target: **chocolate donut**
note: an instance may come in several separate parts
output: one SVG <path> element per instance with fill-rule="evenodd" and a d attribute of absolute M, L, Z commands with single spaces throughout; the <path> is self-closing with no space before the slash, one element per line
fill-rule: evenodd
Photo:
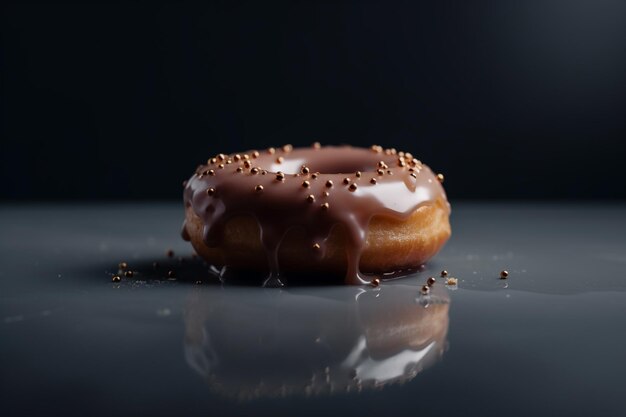
<path fill-rule="evenodd" d="M 316 143 L 310 148 L 294 148 L 289 146 L 229 155 L 219 154 L 198 167 L 195 173 L 186 183 L 184 193 L 186 217 L 182 232 L 183 238 L 190 241 L 199 255 L 212 264 L 245 269 L 269 269 L 271 281 L 280 283 L 280 274 L 286 271 L 343 273 L 347 284 L 363 284 L 371 281 L 363 272 L 378 274 L 418 267 L 432 257 L 450 237 L 449 215 L 451 211 L 442 185 L 443 175 L 435 175 L 428 167 L 408 153 L 373 145 L 370 149 L 347 146 L 320 146 Z"/>

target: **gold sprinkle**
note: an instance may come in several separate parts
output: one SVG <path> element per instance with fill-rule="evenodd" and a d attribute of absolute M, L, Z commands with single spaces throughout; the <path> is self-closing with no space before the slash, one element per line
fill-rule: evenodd
<path fill-rule="evenodd" d="M 401 152 L 398 152 L 398 155 L 401 159 L 402 158 L 406 155 L 405 154 L 403 151 L 399 151 Z"/>
<path fill-rule="evenodd" d="M 370 285 L 373 287 L 377 287 L 379 286 L 381 282 L 380 278 L 374 278 L 370 281 Z"/>
<path fill-rule="evenodd" d="M 380 176 L 384 175 L 384 170 L 380 169 L 377 170 L 378 175 L 382 175 Z"/>
<path fill-rule="evenodd" d="M 376 184 L 377 182 L 376 178 L 371 178 L 370 181 L 371 184 Z"/>
<path fill-rule="evenodd" d="M 385 162 L 383 161 L 379 161 L 378 163 L 378 167 L 381 168 L 385 169 L 389 167 L 385 164 Z"/>
<path fill-rule="evenodd" d="M 425 295 L 429 293 L 430 291 L 430 287 L 427 285 L 423 285 L 421 289 L 421 293 Z"/>
<path fill-rule="evenodd" d="M 330 195 L 329 192 L 325 191 L 322 193 L 322 196 L 327 197 Z"/>
<path fill-rule="evenodd" d="M 208 188 L 210 189 L 206 189 L 208 190 L 206 191 L 209 196 L 211 196 L 215 194 L 215 188 Z"/>
<path fill-rule="evenodd" d="M 257 185 L 255 188 L 256 191 L 258 192 L 262 192 L 264 188 L 262 185 Z"/>
<path fill-rule="evenodd" d="M 124 276 L 127 277 L 133 277 L 133 271 L 128 270 L 124 272 Z"/>
<path fill-rule="evenodd" d="M 442 183 L 444 182 L 444 175 L 440 173 L 436 175 L 437 179 L 440 183 Z"/>
<path fill-rule="evenodd" d="M 251 157 L 247 154 L 244 154 L 242 158 L 244 159 L 242 160 L 249 160 L 250 158 Z"/>
<path fill-rule="evenodd" d="M 509 276 L 509 272 L 506 270 L 502 270 L 500 273 L 500 279 L 505 279 Z"/>
<path fill-rule="evenodd" d="M 441 277 L 447 277 L 448 275 L 448 271 L 446 270 L 442 270 L 440 274 Z"/>
<path fill-rule="evenodd" d="M 226 164 L 232 164 L 233 161 L 230 159 L 229 158 L 226 162 Z"/>
<path fill-rule="evenodd" d="M 281 164 L 284 160 L 285 159 L 281 156 L 276 159 L 276 163 L 277 163 Z"/>
<path fill-rule="evenodd" d="M 307 196 L 306 200 L 308 201 L 306 202 L 312 203 L 316 200 L 315 199 L 314 195 L 310 194 L 312 195 Z"/>
<path fill-rule="evenodd" d="M 313 246 L 313 249 L 318 250 L 322 249 L 321 248 L 321 246 L 317 243 L 316 242 Z"/>
<path fill-rule="evenodd" d="M 402 160 L 401 159 L 398 163 L 398 166 L 403 167 L 407 166 L 406 165 L 406 163 Z"/>
<path fill-rule="evenodd" d="M 359 171 L 356 171 L 355 175 L 358 179 L 359 178 L 362 176 L 362 173 Z"/>
<path fill-rule="evenodd" d="M 387 170 L 387 174 L 389 175 L 393 175 L 393 171 L 389 170 Z"/>
<path fill-rule="evenodd" d="M 436 280 L 434 277 L 429 277 L 427 280 L 427 285 L 429 286 L 433 286 L 435 284 Z"/>
<path fill-rule="evenodd" d="M 244 162 L 244 166 L 245 168 L 249 168 L 251 167 L 251 163 L 247 160 L 245 161 Z"/>
<path fill-rule="evenodd" d="M 312 179 L 317 179 L 319 175 L 320 174 L 316 172 L 316 173 L 311 174 Z"/>
<path fill-rule="evenodd" d="M 216 157 L 221 161 L 224 161 L 226 159 L 226 155 L 222 154 L 220 154 Z"/>
<path fill-rule="evenodd" d="M 351 179 L 347 177 L 343 179 L 343 183 L 345 184 L 349 184 L 351 180 L 349 180 Z"/>
<path fill-rule="evenodd" d="M 254 174 L 258 174 L 259 170 L 257 167 L 255 167 L 251 169 L 251 173 Z"/>
<path fill-rule="evenodd" d="M 168 278 L 174 278 L 176 274 L 175 273 L 173 270 L 169 270 L 167 274 Z"/>
<path fill-rule="evenodd" d="M 414 173 L 412 173 L 409 175 L 415 179 L 417 178 L 417 175 Z"/>
<path fill-rule="evenodd" d="M 236 172 L 240 173 L 243 172 L 243 168 L 241 167 L 237 167 Z"/>
<path fill-rule="evenodd" d="M 458 283 L 458 279 L 453 277 L 450 277 L 446 279 L 446 285 L 451 286 L 456 286 Z"/>
<path fill-rule="evenodd" d="M 312 145 L 313 148 L 316 149 L 317 149 L 321 148 L 321 146 L 320 142 L 314 142 Z"/>
<path fill-rule="evenodd" d="M 411 153 L 407 152 L 404 155 L 405 157 L 409 159 L 413 159 L 413 155 Z"/>
<path fill-rule="evenodd" d="M 233 160 L 237 162 L 237 161 L 241 160 L 241 155 L 237 154 L 233 156 Z"/>
<path fill-rule="evenodd" d="M 215 175 L 215 171 L 212 169 L 208 171 L 208 175 L 213 176 Z"/>
<path fill-rule="evenodd" d="M 330 206 L 329 207 L 329 203 L 323 203 L 321 206 L 322 209 L 324 210 L 328 210 Z"/>
<path fill-rule="evenodd" d="M 275 148 L 271 147 L 267 149 L 268 153 L 270 154 L 274 154 L 275 152 Z"/>
<path fill-rule="evenodd" d="M 118 275 L 113 275 L 112 278 L 112 282 L 119 282 L 121 281 L 121 277 Z"/>
<path fill-rule="evenodd" d="M 357 186 L 355 183 L 352 183 L 349 187 L 349 191 L 353 192 L 357 190 L 358 187 Z"/>
<path fill-rule="evenodd" d="M 304 182 L 303 180 L 302 186 L 305 188 L 309 188 L 310 186 L 310 182 L 306 180 Z"/>
<path fill-rule="evenodd" d="M 118 267 L 123 270 L 124 269 L 128 268 L 128 266 L 127 262 L 123 262 L 119 263 Z"/>
<path fill-rule="evenodd" d="M 266 175 L 267 174 L 267 170 L 261 170 L 261 175 Z"/>
<path fill-rule="evenodd" d="M 256 151 L 256 150 L 252 152 L 252 158 L 254 159 L 258 158 L 259 154 L 260 155 L 258 151 Z"/>
<path fill-rule="evenodd" d="M 217 158 L 211 158 L 207 161 L 211 164 L 215 164 L 217 162 L 216 159 Z"/>
<path fill-rule="evenodd" d="M 285 175 L 280 171 L 278 171 L 276 175 L 276 179 L 279 181 L 284 181 Z"/>
<path fill-rule="evenodd" d="M 223 164 L 219 164 L 218 167 L 220 169 L 222 169 L 226 166 Z"/>
<path fill-rule="evenodd" d="M 286 144 L 288 145 L 284 145 L 283 148 L 282 148 L 285 153 L 288 153 L 292 151 L 293 150 L 293 146 L 290 144 Z"/>
<path fill-rule="evenodd" d="M 333 186 L 333 182 L 332 180 L 328 180 L 325 185 L 327 188 L 331 188 Z"/>
<path fill-rule="evenodd" d="M 309 168 L 303 165 L 301 169 L 301 173 L 304 174 L 309 174 L 310 171 Z"/>
<path fill-rule="evenodd" d="M 382 151 L 382 147 L 378 145 L 372 145 L 371 149 L 373 149 L 371 150 L 377 153 L 381 153 Z"/>

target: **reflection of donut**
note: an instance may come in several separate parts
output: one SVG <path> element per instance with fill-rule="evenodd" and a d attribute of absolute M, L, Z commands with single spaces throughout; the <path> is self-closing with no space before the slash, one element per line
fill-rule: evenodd
<path fill-rule="evenodd" d="M 379 273 L 391 272 L 420 266 L 438 251 L 450 236 L 449 206 L 442 186 L 430 169 L 408 153 L 374 147 L 370 149 L 348 147 L 318 147 L 295 149 L 288 146 L 278 150 L 272 148 L 262 153 L 254 151 L 240 155 L 219 155 L 200 167 L 187 183 L 184 194 L 186 213 L 183 235 L 203 258 L 214 264 L 257 269 L 269 268 L 275 278 L 282 271 L 320 271 L 346 274 L 346 283 L 357 284 L 369 281 L 362 278 L 359 271 Z"/>
<path fill-rule="evenodd" d="M 261 294 L 246 288 L 229 288 L 219 291 L 198 288 L 187 302 L 185 317 L 185 350 L 187 363 L 207 380 L 211 390 L 229 397 L 244 399 L 293 395 L 317 395 L 355 391 L 410 381 L 421 370 L 437 361 L 445 349 L 448 326 L 448 300 L 446 289 L 436 284 L 431 295 L 420 298 L 417 288 L 397 285 L 387 285 L 374 290 L 350 289 L 326 289 L 319 292 L 266 292 Z M 430 301 L 430 306 L 419 302 L 426 299 Z"/>

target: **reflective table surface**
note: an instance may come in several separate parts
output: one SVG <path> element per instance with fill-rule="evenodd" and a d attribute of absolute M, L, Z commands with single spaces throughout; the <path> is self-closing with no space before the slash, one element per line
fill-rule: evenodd
<path fill-rule="evenodd" d="M 178 204 L 4 205 L 0 212 L 0 416 L 69 415 L 251 415 L 286 416 L 353 415 L 626 416 L 626 206 L 617 204 L 453 204 L 451 241 L 422 271 L 372 287 L 292 285 L 276 290 L 230 279 L 192 256 L 191 247 L 179 237 L 183 209 Z M 439 273 L 443 268 L 459 281 L 457 286 L 446 286 Z M 419 291 L 430 275 L 438 278 L 427 296 Z M 133 276 L 125 276 L 118 263 L 126 261 Z M 112 282 L 112 275 L 122 272 L 121 282 Z M 510 271 L 507 279 L 499 279 L 500 270 Z"/>

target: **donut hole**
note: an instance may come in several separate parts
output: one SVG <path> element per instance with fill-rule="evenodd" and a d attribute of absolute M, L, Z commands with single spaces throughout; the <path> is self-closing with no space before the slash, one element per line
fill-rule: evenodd
<path fill-rule="evenodd" d="M 310 159 L 301 157 L 291 156 L 284 157 L 281 163 L 275 162 L 270 165 L 269 169 L 272 173 L 280 171 L 286 174 L 298 174 L 303 166 L 308 167 L 311 172 L 318 172 L 321 174 L 350 174 L 357 171 L 364 172 L 375 172 L 378 168 L 379 161 L 386 159 L 389 164 L 389 159 L 377 154 L 363 150 L 358 150 L 349 153 L 335 152 L 327 152 L 323 158 L 318 158 Z"/>

